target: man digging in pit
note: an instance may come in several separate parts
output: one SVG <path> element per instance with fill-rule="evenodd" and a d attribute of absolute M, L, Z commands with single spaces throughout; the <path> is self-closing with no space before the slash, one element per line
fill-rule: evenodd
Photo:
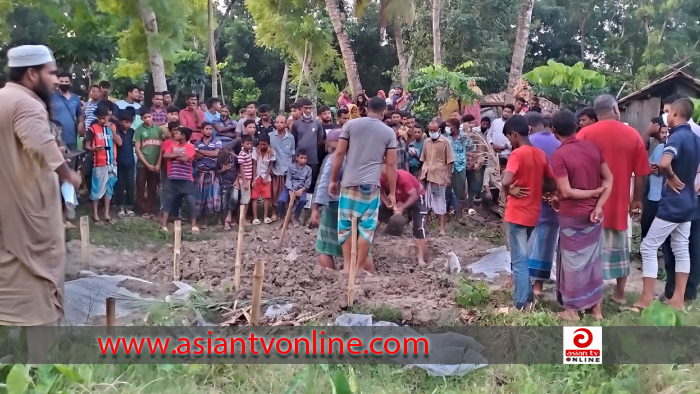
<path fill-rule="evenodd" d="M 368 103 L 368 116 L 350 120 L 343 128 L 333 161 L 329 187 L 329 194 L 336 197 L 340 191 L 338 222 L 338 239 L 342 246 L 344 261 L 344 267 L 348 267 L 352 254 L 350 238 L 353 217 L 357 218 L 358 237 L 357 248 L 357 268 L 374 274 L 374 266 L 367 259 L 377 223 L 379 204 L 379 192 L 382 165 L 386 156 L 387 173 L 386 177 L 389 188 L 387 208 L 393 208 L 396 201 L 395 191 L 397 174 L 396 159 L 396 138 L 393 130 L 382 122 L 386 101 L 378 97 L 374 97 Z M 343 162 L 347 157 L 341 189 L 337 180 Z"/>

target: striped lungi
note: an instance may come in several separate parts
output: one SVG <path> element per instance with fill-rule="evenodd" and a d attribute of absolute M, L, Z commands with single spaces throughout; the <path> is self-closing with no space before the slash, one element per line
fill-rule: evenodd
<path fill-rule="evenodd" d="M 338 257 L 342 257 L 343 256 L 341 244 L 338 241 L 338 210 L 339 202 L 331 201 L 325 208 L 324 206 L 321 216 L 317 235 L 316 246 L 316 251 L 322 254 Z"/>
<path fill-rule="evenodd" d="M 529 273 L 532 280 L 546 281 L 550 279 L 554 258 L 554 254 L 559 234 L 559 225 L 556 221 L 555 223 L 541 223 L 536 225 L 528 241 L 527 249 Z"/>
<path fill-rule="evenodd" d="M 626 277 L 630 274 L 630 257 L 627 230 L 623 230 L 603 229 L 603 279 L 614 279 Z"/>
<path fill-rule="evenodd" d="M 214 171 L 202 171 L 201 168 L 197 175 L 197 180 L 194 198 L 195 202 L 196 215 L 199 216 L 206 213 L 218 213 L 221 209 L 221 197 L 219 179 Z"/>
<path fill-rule="evenodd" d="M 379 196 L 379 187 L 375 185 L 364 185 L 358 186 L 341 187 L 338 216 L 338 239 L 341 244 L 351 235 L 352 217 L 356 217 L 358 224 L 358 234 L 371 244 L 378 222 Z"/>
<path fill-rule="evenodd" d="M 590 222 L 590 215 L 579 217 L 570 217 L 560 216 L 559 221 L 561 228 L 559 235 L 559 251 L 557 255 L 557 299 L 567 310 L 584 310 L 592 307 L 602 302 L 603 297 L 602 250 L 603 238 L 602 223 L 594 223 Z"/>

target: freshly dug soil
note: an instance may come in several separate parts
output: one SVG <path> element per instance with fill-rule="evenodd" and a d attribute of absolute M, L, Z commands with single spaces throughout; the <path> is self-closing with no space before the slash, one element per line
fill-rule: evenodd
<path fill-rule="evenodd" d="M 326 312 L 325 317 L 330 317 L 343 312 L 347 307 L 348 276 L 336 270 L 322 268 L 318 263 L 318 255 L 315 249 L 316 231 L 304 227 L 288 229 L 283 246 L 278 249 L 279 232 L 277 225 L 247 226 L 243 240 L 241 289 L 233 292 L 233 284 L 237 234 L 236 230 L 220 234 L 215 240 L 183 243 L 181 255 L 181 280 L 220 292 L 230 292 L 229 299 L 249 299 L 252 294 L 252 277 L 254 262 L 258 259 L 265 260 L 265 273 L 262 297 L 282 296 L 292 298 L 300 312 Z M 486 250 L 494 246 L 487 241 L 479 238 L 429 237 L 426 255 L 427 267 L 418 267 L 416 260 L 416 244 L 409 230 L 401 237 L 387 236 L 382 231 L 375 235 L 372 251 L 376 272 L 374 276 L 363 275 L 356 278 L 355 305 L 361 309 L 370 310 L 385 304 L 402 311 L 402 319 L 417 324 L 436 324 L 456 307 L 454 278 L 444 272 L 448 253 L 455 252 L 464 268 L 486 254 Z M 92 245 L 90 269 L 97 274 L 120 274 L 133 276 L 161 284 L 171 282 L 173 278 L 173 255 L 172 244 L 158 249 L 153 247 L 144 251 L 117 251 Z M 69 277 L 78 275 L 80 267 L 80 241 L 70 241 L 68 245 L 67 273 Z M 342 259 L 336 259 L 336 265 L 341 269 Z M 149 289 L 148 293 L 158 293 L 156 289 Z"/>

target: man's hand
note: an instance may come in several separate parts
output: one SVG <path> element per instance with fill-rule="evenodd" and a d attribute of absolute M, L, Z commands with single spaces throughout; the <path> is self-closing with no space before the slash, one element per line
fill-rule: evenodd
<path fill-rule="evenodd" d="M 629 210 L 629 215 L 634 218 L 640 216 L 642 212 L 642 202 L 640 201 L 633 201 L 630 203 Z"/>
<path fill-rule="evenodd" d="M 448 174 L 446 177 L 446 178 L 445 182 L 446 186 L 450 186 L 451 184 L 451 174 Z"/>
<path fill-rule="evenodd" d="M 488 200 L 492 200 L 492 195 L 489 189 L 488 188 L 486 192 L 485 190 L 485 198 Z"/>
<path fill-rule="evenodd" d="M 606 186 L 602 186 L 596 189 L 595 188 L 595 192 L 594 197 L 596 198 L 600 196 L 607 188 Z"/>
<path fill-rule="evenodd" d="M 390 205 L 387 206 L 387 208 L 391 208 L 390 209 L 396 206 L 396 198 L 395 194 L 391 194 L 391 192 L 388 196 Z"/>
<path fill-rule="evenodd" d="M 339 186 L 337 181 L 331 181 L 329 184 L 328 192 L 330 196 L 334 197 L 334 198 L 338 196 Z"/>
<path fill-rule="evenodd" d="M 603 209 L 597 206 L 596 206 L 592 213 L 591 212 L 590 218 L 591 222 L 596 223 L 600 222 L 601 219 L 602 221 L 603 215 Z"/>
<path fill-rule="evenodd" d="M 73 186 L 75 190 L 79 189 L 82 182 L 82 180 L 81 175 L 74 171 L 70 171 L 70 176 L 68 180 Z"/>
<path fill-rule="evenodd" d="M 298 189 L 295 193 L 296 197 L 301 197 L 303 193 L 303 190 L 302 189 Z"/>
<path fill-rule="evenodd" d="M 650 169 L 651 167 L 651 173 L 654 175 L 658 176 L 659 174 L 659 168 L 657 164 L 651 164 Z"/>
<path fill-rule="evenodd" d="M 249 190 L 250 187 L 249 182 L 245 181 L 241 181 L 243 189 L 245 190 Z"/>
<path fill-rule="evenodd" d="M 156 169 L 153 171 L 157 173 L 160 172 L 161 167 L 161 164 L 160 162 L 158 163 L 153 167 Z"/>
<path fill-rule="evenodd" d="M 264 176 L 261 180 L 262 185 L 266 185 L 270 182 L 266 180 Z"/>
<path fill-rule="evenodd" d="M 231 169 L 232 168 L 230 163 L 228 164 L 226 164 L 222 166 L 222 169 L 225 171 L 227 171 Z"/>
<path fill-rule="evenodd" d="M 309 218 L 309 222 L 312 227 L 318 227 L 320 223 L 320 215 L 319 210 L 315 209 L 313 209 Z"/>
<path fill-rule="evenodd" d="M 521 198 L 529 195 L 529 187 L 518 187 L 517 185 L 518 181 L 517 180 L 512 183 L 512 184 L 509 189 L 509 194 L 514 197 L 519 198 Z"/>
<path fill-rule="evenodd" d="M 155 166 L 151 165 L 147 163 L 145 165 L 147 169 L 151 172 L 155 172 L 156 170 Z"/>
<path fill-rule="evenodd" d="M 673 190 L 676 194 L 680 194 L 681 190 L 685 187 L 685 184 L 674 174 L 673 178 L 669 179 L 666 180 L 666 186 Z"/>

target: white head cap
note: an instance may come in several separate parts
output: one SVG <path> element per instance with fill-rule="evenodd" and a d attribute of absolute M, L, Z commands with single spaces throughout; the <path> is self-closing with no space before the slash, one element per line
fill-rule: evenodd
<path fill-rule="evenodd" d="M 43 45 L 24 45 L 10 49 L 7 54 L 8 58 L 8 67 L 12 68 L 36 66 L 54 62 L 55 60 L 50 49 Z"/>

